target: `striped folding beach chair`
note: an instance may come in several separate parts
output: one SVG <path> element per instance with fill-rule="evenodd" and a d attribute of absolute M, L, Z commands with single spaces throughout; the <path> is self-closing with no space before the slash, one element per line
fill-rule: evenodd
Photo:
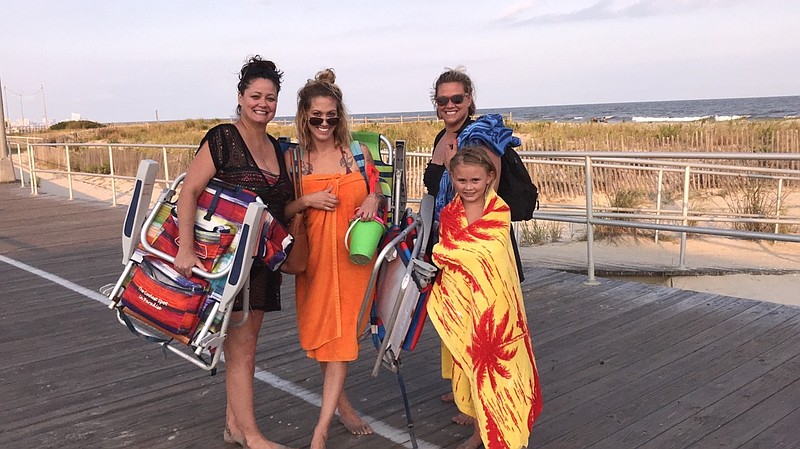
<path fill-rule="evenodd" d="M 273 236 L 282 248 L 268 246 L 268 235 L 286 231 L 272 217 L 254 193 L 216 180 L 211 181 L 199 198 L 195 226 L 195 250 L 204 268 L 193 268 L 193 274 L 189 279 L 179 275 L 172 266 L 179 244 L 176 209 L 178 188 L 184 177 L 180 176 L 159 195 L 152 209 L 148 210 L 158 167 L 156 161 L 144 160 L 140 165 L 131 202 L 125 218 L 122 242 L 124 271 L 116 283 L 106 287 L 105 292 L 111 301 L 110 308 L 116 311 L 118 320 L 134 333 L 160 345 L 214 375 L 230 319 L 234 300 L 238 292 L 244 288 L 244 321 L 248 308 L 248 277 L 255 255 L 262 256 L 278 267 L 291 245 L 291 235 Z"/>

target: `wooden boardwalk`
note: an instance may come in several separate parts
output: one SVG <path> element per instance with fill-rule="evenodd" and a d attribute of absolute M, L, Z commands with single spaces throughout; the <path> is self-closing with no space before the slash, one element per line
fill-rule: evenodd
<path fill-rule="evenodd" d="M 601 286 L 586 286 L 582 275 L 528 267 L 523 287 L 544 396 L 544 410 L 533 431 L 530 448 L 800 448 L 800 308 L 601 278 Z M 30 197 L 26 189 L 0 184 L 0 368 L 0 448 L 235 448 L 222 442 L 224 411 L 224 363 L 217 376 L 210 375 L 128 332 L 102 302 L 99 287 L 115 281 L 121 271 L 120 237 L 124 208 L 98 203 L 44 196 Z M 300 350 L 295 329 L 292 277 L 286 277 L 282 312 L 267 314 L 257 357 L 256 410 L 263 430 L 270 438 L 296 447 L 307 446 L 317 416 L 321 381 L 320 370 Z M 352 365 L 347 389 L 356 407 L 372 420 L 376 435 L 352 437 L 340 426 L 333 426 L 328 448 L 410 448 L 401 396 L 394 376 L 384 369 L 376 379 L 370 376 L 375 350 L 365 342 L 359 361 Z M 453 448 L 470 433 L 468 429 L 449 423 L 456 409 L 438 399 L 449 387 L 439 376 L 439 340 L 429 323 L 416 351 L 405 354 L 403 368 L 420 448 Z"/>

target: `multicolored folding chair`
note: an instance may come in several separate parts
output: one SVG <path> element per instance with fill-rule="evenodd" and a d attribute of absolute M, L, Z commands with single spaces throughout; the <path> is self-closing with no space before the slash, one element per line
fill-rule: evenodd
<path fill-rule="evenodd" d="M 367 291 L 360 311 L 358 329 L 363 329 L 368 319 L 370 325 L 364 336 L 370 335 L 378 352 L 371 376 L 377 376 L 381 366 L 395 373 L 403 398 L 412 447 L 417 447 L 408 397 L 401 371 L 401 352 L 413 350 L 420 336 L 426 316 L 425 303 L 437 270 L 434 266 L 422 259 L 431 229 L 434 201 L 432 196 L 426 195 L 420 203 L 419 213 L 408 208 L 391 228 L 385 237 L 373 268 Z"/>
<path fill-rule="evenodd" d="M 120 322 L 134 333 L 159 344 L 205 370 L 215 372 L 230 319 L 234 300 L 238 292 L 244 288 L 244 320 L 247 314 L 249 293 L 248 276 L 254 257 L 259 251 L 268 251 L 264 236 L 275 229 L 272 217 L 254 193 L 213 179 L 199 198 L 195 226 L 195 250 L 205 269 L 193 268 L 193 276 L 186 278 L 178 274 L 172 266 L 179 245 L 176 209 L 176 192 L 185 175 L 181 175 L 159 195 L 152 210 L 148 211 L 158 166 L 155 161 L 146 160 L 141 162 L 137 175 L 132 200 L 125 218 L 122 241 L 124 270 L 116 284 L 108 288 L 108 296 Z"/>
<path fill-rule="evenodd" d="M 359 330 L 364 327 L 365 321 L 369 320 L 368 332 L 379 351 L 371 374 L 376 377 L 381 365 L 395 373 L 399 370 L 401 352 L 413 350 L 420 335 L 426 315 L 425 302 L 437 269 L 422 258 L 431 230 L 434 198 L 427 194 L 422 199 L 418 213 L 407 208 L 398 223 L 392 226 L 385 236 L 376 260 L 359 316 Z"/>
<path fill-rule="evenodd" d="M 356 131 L 351 133 L 352 138 L 366 145 L 369 149 L 380 177 L 380 184 L 381 190 L 389 202 L 388 218 L 392 223 L 399 224 L 400 215 L 404 211 L 407 200 L 405 184 L 405 140 L 396 140 L 393 145 L 385 136 L 378 133 L 367 131 Z"/>
<path fill-rule="evenodd" d="M 389 140 L 384 136 L 377 133 L 366 131 L 355 131 L 351 133 L 352 138 L 367 146 L 371 154 L 381 178 L 380 186 L 384 195 L 388 197 L 392 197 L 394 181 L 394 153 L 393 148 Z"/>

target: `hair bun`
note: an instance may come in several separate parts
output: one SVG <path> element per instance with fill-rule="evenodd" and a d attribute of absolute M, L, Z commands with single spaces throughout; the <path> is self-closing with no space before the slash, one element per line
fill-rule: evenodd
<path fill-rule="evenodd" d="M 262 62 L 266 69 L 267 69 L 271 71 L 276 71 L 277 68 L 274 62 L 270 60 L 262 60 Z"/>
<path fill-rule="evenodd" d="M 335 83 L 336 77 L 334 72 L 332 68 L 328 68 L 318 72 L 315 76 L 315 80 L 318 81 L 333 84 Z"/>
<path fill-rule="evenodd" d="M 244 78 L 251 70 L 263 71 L 265 70 L 269 72 L 277 72 L 277 68 L 274 62 L 270 60 L 265 60 L 259 55 L 255 55 L 250 57 L 249 57 L 247 61 L 243 66 L 240 72 L 240 79 Z"/>

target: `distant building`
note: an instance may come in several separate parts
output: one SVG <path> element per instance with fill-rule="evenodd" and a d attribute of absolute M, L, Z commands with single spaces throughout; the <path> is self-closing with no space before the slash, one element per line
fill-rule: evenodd
<path fill-rule="evenodd" d="M 72 112 L 71 115 L 70 121 L 80 121 L 81 119 L 81 114 Z"/>

